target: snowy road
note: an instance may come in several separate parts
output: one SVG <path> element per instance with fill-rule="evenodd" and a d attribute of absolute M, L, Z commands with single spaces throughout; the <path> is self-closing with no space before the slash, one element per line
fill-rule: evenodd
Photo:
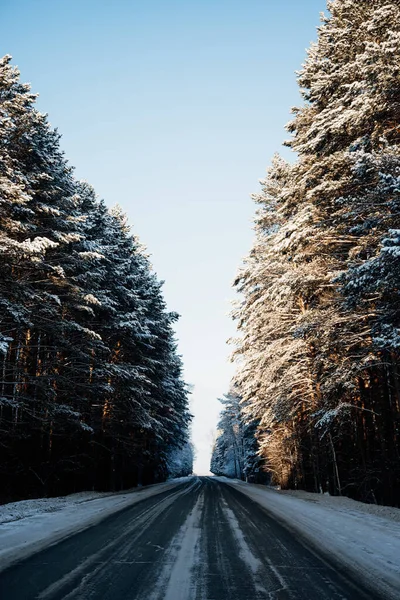
<path fill-rule="evenodd" d="M 144 500 L 110 517 L 93 527 L 75 535 L 23 561 L 0 574 L 0 599 L 5 600 L 46 600 L 65 599 L 96 600 L 233 600 L 279 599 L 308 600 L 354 600 L 380 597 L 362 590 L 362 584 L 351 580 L 318 557 L 251 499 L 225 483 L 205 477 L 195 478 L 161 494 Z"/>

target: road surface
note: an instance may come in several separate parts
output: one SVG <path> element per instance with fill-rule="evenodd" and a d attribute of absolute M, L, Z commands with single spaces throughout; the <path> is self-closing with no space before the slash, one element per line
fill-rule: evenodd
<path fill-rule="evenodd" d="M 322 559 L 254 502 L 226 483 L 207 477 L 193 477 L 190 481 L 138 503 L 106 519 L 99 524 L 69 538 L 23 561 L 0 574 L 0 600 L 262 600 L 368 600 L 380 598 Z"/>

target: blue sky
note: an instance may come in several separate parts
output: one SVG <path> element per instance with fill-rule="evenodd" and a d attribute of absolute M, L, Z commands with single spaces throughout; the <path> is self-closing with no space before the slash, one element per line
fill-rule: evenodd
<path fill-rule="evenodd" d="M 225 343 L 236 331 L 228 315 L 234 293 L 230 286 L 241 260 L 251 246 L 253 207 L 249 195 L 259 189 L 258 183 L 276 150 L 289 157 L 289 151 L 280 146 L 288 136 L 283 127 L 290 119 L 290 108 L 301 103 L 294 73 L 300 68 L 310 41 L 315 40 L 320 11 L 325 10 L 325 0 L 289 0 L 282 2 L 267 0 L 116 0 L 112 2 L 99 0 L 0 0 L 0 54 L 11 54 L 21 71 L 22 80 L 31 82 L 33 91 L 40 93 L 38 107 L 62 133 L 62 146 L 78 177 L 89 181 L 110 206 L 119 203 L 127 213 L 131 224 L 149 249 L 156 272 L 165 282 L 164 292 L 170 309 L 182 314 L 177 331 L 187 381 L 195 386 L 191 404 L 194 415 L 193 437 L 197 450 L 196 471 L 208 471 L 211 442 L 220 408 L 217 398 L 227 392 L 234 367 L 227 361 L 231 350 Z"/>

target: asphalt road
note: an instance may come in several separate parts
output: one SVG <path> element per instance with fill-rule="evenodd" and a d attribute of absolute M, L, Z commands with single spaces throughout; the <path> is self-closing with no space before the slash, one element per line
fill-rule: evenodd
<path fill-rule="evenodd" d="M 356 582 L 321 558 L 253 501 L 228 485 L 211 478 L 194 477 L 191 481 L 140 502 L 108 518 L 101 523 L 23 561 L 0 574 L 0 600 L 77 600 L 287 600 L 363 600 L 380 598 L 362 588 L 362 582 Z"/>

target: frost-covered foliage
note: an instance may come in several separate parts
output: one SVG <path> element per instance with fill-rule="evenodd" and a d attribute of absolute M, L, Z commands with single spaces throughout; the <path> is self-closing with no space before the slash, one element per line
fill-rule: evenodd
<path fill-rule="evenodd" d="M 188 390 L 182 378 L 181 360 L 177 352 L 173 328 L 178 315 L 167 311 L 162 294 L 162 288 L 137 237 L 131 234 L 121 209 L 109 211 L 103 202 L 97 200 L 93 189 L 87 184 L 76 180 L 60 149 L 60 135 L 49 127 L 46 116 L 35 110 L 35 98 L 28 86 L 18 82 L 19 73 L 5 56 L 0 62 L 0 395 L 0 424 L 2 436 L 0 469 L 5 497 L 43 493 L 65 493 L 87 488 L 112 489 L 161 480 L 169 475 L 166 457 L 187 444 L 190 418 L 188 410 Z"/>
<path fill-rule="evenodd" d="M 266 482 L 269 478 L 262 469 L 261 460 L 258 454 L 258 443 L 255 435 L 256 424 L 247 422 L 244 415 L 240 397 L 234 389 L 233 389 L 220 400 L 224 407 L 218 425 L 218 434 L 213 448 L 210 469 L 214 474 L 259 483 Z"/>
<path fill-rule="evenodd" d="M 253 196 L 258 208 L 255 224 L 255 242 L 235 281 L 242 298 L 234 310 L 239 330 L 235 354 L 239 365 L 235 380 L 243 400 L 243 410 L 249 419 L 259 420 L 258 435 L 262 454 L 279 485 L 348 494 L 362 500 L 396 503 L 400 495 L 399 433 L 400 393 L 399 370 L 400 326 L 399 297 L 400 223 L 400 77 L 400 5 L 386 0 L 338 0 L 328 3 L 330 15 L 322 19 L 317 43 L 312 45 L 298 80 L 306 103 L 296 110 L 288 129 L 293 135 L 288 144 L 298 155 L 297 163 L 288 164 L 276 156 L 258 195 Z"/>
<path fill-rule="evenodd" d="M 217 475 L 223 475 L 229 477 L 243 479 L 243 439 L 240 415 L 240 398 L 233 393 L 225 395 L 220 401 L 224 406 L 218 426 L 218 434 L 213 449 L 210 468 L 211 472 Z"/>
<path fill-rule="evenodd" d="M 188 440 L 182 447 L 174 448 L 169 454 L 167 458 L 167 463 L 169 476 L 173 478 L 182 477 L 191 475 L 193 471 L 194 451 L 193 444 Z"/>

